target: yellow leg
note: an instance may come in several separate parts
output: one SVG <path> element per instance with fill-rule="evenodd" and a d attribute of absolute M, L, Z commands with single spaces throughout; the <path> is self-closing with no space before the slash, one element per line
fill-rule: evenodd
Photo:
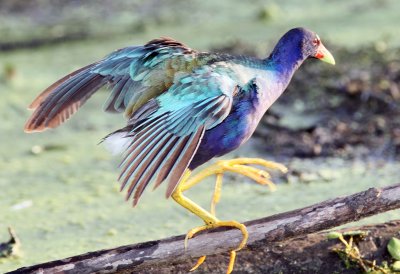
<path fill-rule="evenodd" d="M 181 181 L 178 185 L 174 191 L 171 196 L 176 202 L 190 211 L 194 214 L 201 218 L 206 224 L 210 224 L 215 223 L 219 221 L 216 217 L 199 206 L 188 198 L 182 195 L 183 190 L 181 186 L 183 182 L 185 182 L 188 177 L 189 177 L 191 172 L 190 171 L 186 171 Z"/>
<path fill-rule="evenodd" d="M 259 165 L 269 169 L 276 169 L 282 172 L 288 171 L 283 165 L 261 159 L 253 158 L 239 158 L 231 160 L 222 160 L 200 172 L 191 178 L 189 169 L 184 175 L 181 181 L 172 194 L 172 198 L 178 203 L 199 217 L 205 222 L 205 226 L 196 227 L 188 232 L 185 239 L 185 248 L 186 250 L 188 240 L 198 233 L 205 230 L 221 227 L 231 227 L 239 229 L 242 232 L 243 238 L 239 246 L 230 252 L 230 258 L 227 273 L 231 273 L 233 269 L 236 256 L 236 252 L 243 248 L 247 242 L 248 236 L 247 230 L 245 226 L 235 221 L 219 221 L 215 216 L 215 205 L 219 202 L 222 184 L 223 173 L 227 171 L 238 173 L 250 178 L 260 184 L 269 186 L 271 190 L 275 190 L 275 185 L 269 180 L 270 176 L 268 172 L 246 165 L 250 164 Z M 183 195 L 183 192 L 200 183 L 202 180 L 212 175 L 216 175 L 217 177 L 212 200 L 210 213 L 205 210 Z M 198 260 L 194 267 L 190 271 L 197 269 L 205 260 L 207 256 L 201 256 Z"/>
<path fill-rule="evenodd" d="M 215 216 L 216 214 L 216 205 L 220 200 L 222 185 L 223 174 L 219 173 L 221 174 L 216 174 L 216 181 L 214 189 L 213 197 L 211 202 L 211 206 L 210 213 Z"/>
<path fill-rule="evenodd" d="M 248 236 L 247 230 L 245 226 L 235 221 L 220 221 L 213 215 L 202 208 L 186 197 L 182 193 L 182 188 L 183 182 L 185 182 L 190 175 L 190 171 L 187 171 L 184 176 L 180 184 L 176 188 L 172 194 L 172 198 L 178 203 L 193 213 L 198 216 L 204 221 L 206 225 L 194 228 L 189 231 L 186 236 L 184 245 L 186 250 L 188 240 L 193 237 L 197 233 L 208 229 L 212 229 L 220 227 L 231 227 L 239 229 L 243 233 L 243 238 L 241 242 L 238 247 L 231 251 L 230 260 L 227 271 L 228 274 L 232 272 L 234 263 L 236 251 L 237 251 L 243 248 L 247 242 Z M 200 266 L 205 260 L 206 256 L 201 256 L 198 260 L 194 267 L 190 270 L 194 270 Z"/>

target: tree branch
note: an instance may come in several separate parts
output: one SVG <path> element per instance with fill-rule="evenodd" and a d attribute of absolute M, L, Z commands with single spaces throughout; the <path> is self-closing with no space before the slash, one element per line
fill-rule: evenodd
<path fill-rule="evenodd" d="M 157 268 L 159 274 L 165 266 L 175 265 L 202 255 L 210 255 L 228 251 L 237 246 L 241 239 L 241 234 L 237 229 L 222 229 L 211 230 L 198 235 L 189 241 L 188 249 L 184 251 L 184 235 L 176 236 L 165 239 L 118 247 L 111 249 L 92 252 L 64 259 L 18 269 L 8 273 L 95 273 L 127 273 L 138 272 Z M 280 241 L 295 236 L 303 235 L 331 228 L 366 217 L 398 208 L 400 208 L 400 184 L 382 188 L 371 188 L 366 191 L 325 201 L 311 206 L 244 223 L 249 231 L 248 248 L 252 249 L 266 242 Z"/>

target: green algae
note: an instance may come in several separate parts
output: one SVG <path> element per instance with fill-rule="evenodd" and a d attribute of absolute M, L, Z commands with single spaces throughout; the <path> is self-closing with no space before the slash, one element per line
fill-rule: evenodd
<path fill-rule="evenodd" d="M 74 255 L 79 253 L 165 237 L 186 232 L 190 228 L 201 224 L 200 220 L 190 214 L 171 201 L 163 198 L 163 189 L 152 192 L 148 191 L 137 208 L 131 208 L 128 204 L 123 202 L 123 195 L 119 193 L 115 178 L 117 174 L 112 159 L 105 160 L 107 156 L 101 147 L 92 149 L 81 147 L 80 151 L 86 151 L 85 157 L 77 153 L 71 153 L 72 164 L 66 164 L 57 160 L 59 156 L 51 155 L 39 159 L 34 156 L 27 156 L 20 168 L 14 170 L 15 162 L 1 164 L 7 169 L 11 169 L 11 173 L 18 171 L 18 176 L 5 176 L 8 180 L 1 179 L 0 188 L 7 190 L 1 194 L 1 209 L 2 223 L 13 226 L 21 237 L 23 257 L 4 261 L 0 265 L 0 270 L 8 270 L 21 266 Z M 323 200 L 364 190 L 370 187 L 379 187 L 391 184 L 398 174 L 400 163 L 385 163 L 381 165 L 327 159 L 325 162 L 295 160 L 290 164 L 291 168 L 305 168 L 309 170 L 329 169 L 335 171 L 339 176 L 329 181 L 317 180 L 307 184 L 301 183 L 279 184 L 276 192 L 272 193 L 265 187 L 251 183 L 247 180 L 239 177 L 224 182 L 221 202 L 216 209 L 220 219 L 234 219 L 244 221 L 309 205 Z M 208 208 L 212 190 L 212 180 L 208 180 L 187 194 L 204 206 Z M 381 222 L 400 217 L 399 212 L 390 212 L 363 220 L 363 223 Z M 259 156 L 245 148 L 241 151 L 251 156 Z M 31 201 L 29 208 L 17 207 L 27 201 Z M 104 159 L 99 161 L 97 155 L 102 155 Z M 4 226 L 2 234 L 6 235 Z M 52 162 L 52 168 L 47 167 Z"/>
<path fill-rule="evenodd" d="M 400 44 L 399 36 L 395 36 L 397 25 L 389 22 L 398 16 L 398 1 L 385 1 L 386 5 L 378 12 L 371 10 L 355 13 L 343 2 L 332 4 L 323 1 L 324 9 L 313 1 L 300 5 L 291 0 L 279 6 L 280 12 L 268 22 L 257 20 L 257 8 L 265 5 L 260 1 L 249 9 L 249 2 L 238 3 L 236 7 L 221 1 L 217 9 L 208 1 L 202 1 L 202 10 L 193 15 L 193 21 L 183 25 L 174 24 L 152 25 L 140 34 L 114 36 L 109 39 L 69 43 L 33 50 L 22 50 L 8 54 L 0 53 L 0 68 L 11 65 L 15 71 L 11 79 L 0 79 L 0 242 L 8 241 L 7 226 L 13 226 L 22 241 L 22 257 L 0 261 L 0 272 L 28 265 L 79 254 L 85 252 L 185 233 L 188 229 L 201 224 L 200 220 L 184 210 L 170 200 L 164 199 L 165 185 L 153 192 L 147 190 L 136 209 L 124 202 L 124 194 L 119 193 L 117 159 L 112 157 L 102 146 L 96 145 L 102 137 L 124 125 L 123 119 L 118 115 L 103 114 L 100 109 L 106 97 L 106 92 L 100 92 L 81 109 L 68 123 L 57 129 L 38 134 L 25 134 L 22 130 L 29 113 L 25 108 L 39 92 L 68 72 L 94 61 L 115 49 L 132 44 L 139 44 L 154 37 L 169 35 L 186 42 L 194 47 L 205 48 L 237 39 L 251 41 L 264 52 L 267 48 L 266 41 L 273 41 L 290 27 L 302 25 L 316 30 L 339 45 L 355 46 L 377 40 L 387 34 L 392 37 L 391 43 Z M 218 218 L 244 221 L 305 206 L 338 196 L 395 183 L 398 178 L 400 164 L 396 162 L 347 161 L 333 158 L 322 160 L 308 160 L 294 159 L 287 163 L 291 169 L 302 169 L 312 174 L 320 171 L 320 176 L 308 176 L 307 184 L 294 180 L 287 184 L 279 184 L 276 192 L 272 193 L 265 187 L 252 183 L 240 177 L 227 176 L 223 186 L 222 199 L 217 208 Z M 212 180 L 208 180 L 187 193 L 197 202 L 208 208 L 213 188 Z M 397 210 L 362 220 L 361 224 L 381 222 L 400 217 Z M 268 157 L 256 153 L 257 142 L 253 141 L 229 156 L 242 155 Z M 201 11 L 208 11 L 212 20 L 200 21 Z M 353 1 L 351 6 L 361 5 L 362 1 Z M 217 11 L 225 12 L 218 17 Z M 195 25 L 197 32 L 192 33 Z"/>

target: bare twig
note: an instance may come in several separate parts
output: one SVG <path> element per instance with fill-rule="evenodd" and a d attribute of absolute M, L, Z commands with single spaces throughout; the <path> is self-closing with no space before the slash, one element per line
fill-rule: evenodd
<path fill-rule="evenodd" d="M 10 236 L 10 240 L 8 242 L 0 243 L 0 258 L 4 258 L 14 256 L 18 256 L 19 254 L 19 249 L 21 245 L 21 243 L 15 231 L 12 227 L 8 227 L 8 231 Z"/>

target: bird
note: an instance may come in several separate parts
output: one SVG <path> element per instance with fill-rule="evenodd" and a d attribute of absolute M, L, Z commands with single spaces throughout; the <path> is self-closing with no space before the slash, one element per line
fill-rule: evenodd
<path fill-rule="evenodd" d="M 151 182 L 155 190 L 162 182 L 167 182 L 165 197 L 172 199 L 204 221 L 204 225 L 191 229 L 186 235 L 184 244 L 186 249 L 189 240 L 201 231 L 222 227 L 238 228 L 243 236 L 239 246 L 230 252 L 227 274 L 233 270 L 237 251 L 244 247 L 248 238 L 246 227 L 237 221 L 221 221 L 216 217 L 215 207 L 219 200 L 224 172 L 231 172 L 247 176 L 260 184 L 272 186 L 268 169 L 286 171 L 285 165 L 257 158 L 239 158 L 228 160 L 220 160 L 193 175 L 194 170 L 216 157 L 224 155 L 236 149 L 247 141 L 254 132 L 263 115 L 285 90 L 295 72 L 306 59 L 315 58 L 334 65 L 335 59 L 322 43 L 318 35 L 310 30 L 299 27 L 287 31 L 279 40 L 269 56 L 263 59 L 249 56 L 238 56 L 222 53 L 213 53 L 194 50 L 180 42 L 168 37 L 163 37 L 152 40 L 143 45 L 126 47 L 115 51 L 98 61 L 76 70 L 55 82 L 36 97 L 28 108 L 34 111 L 25 124 L 25 132 L 39 132 L 56 127 L 68 120 L 94 93 L 106 85 L 109 91 L 109 96 L 104 105 L 104 111 L 114 113 L 123 113 L 127 121 L 126 126 L 107 135 L 103 140 L 113 153 L 121 154 L 120 173 L 121 191 L 126 190 L 126 199 L 136 205 L 145 189 Z M 210 210 L 206 210 L 182 194 L 208 177 L 216 175 L 216 181 Z M 191 270 L 198 268 L 207 257 L 202 255 Z M 257 168 L 252 165 L 260 166 L 267 169 Z"/>

